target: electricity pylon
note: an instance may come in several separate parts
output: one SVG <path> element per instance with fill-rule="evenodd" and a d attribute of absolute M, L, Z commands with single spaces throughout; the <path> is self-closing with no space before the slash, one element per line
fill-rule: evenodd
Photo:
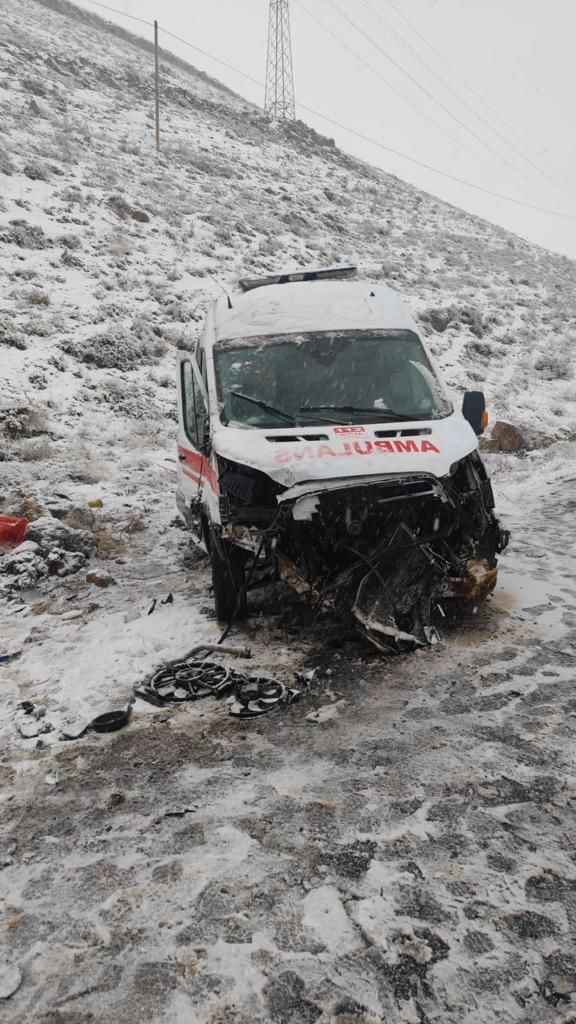
<path fill-rule="evenodd" d="M 293 73 L 289 7 L 289 0 L 270 0 L 269 30 L 266 79 L 265 110 L 274 119 L 295 120 L 294 78 Z"/>

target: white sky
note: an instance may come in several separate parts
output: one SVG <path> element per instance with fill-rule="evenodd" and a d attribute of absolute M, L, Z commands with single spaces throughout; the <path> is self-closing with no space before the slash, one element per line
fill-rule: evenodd
<path fill-rule="evenodd" d="M 391 0 L 415 27 L 518 136 L 496 119 L 435 56 L 385 0 L 333 0 L 370 38 L 363 37 L 333 9 L 329 0 L 290 0 L 296 99 L 325 115 L 410 156 L 496 192 L 574 217 L 570 220 L 526 209 L 477 192 L 419 167 L 300 111 L 300 116 L 324 134 L 334 138 L 342 148 L 450 202 L 489 219 L 547 247 L 576 257 L 576 133 L 574 129 L 576 0 Z M 153 20 L 207 51 L 264 81 L 269 0 L 104 0 L 123 12 Z M 161 44 L 227 84 L 246 98 L 263 106 L 264 90 L 171 39 L 161 36 Z M 438 124 L 434 127 L 305 13 L 309 11 Z M 452 93 L 439 83 L 368 9 L 367 3 L 452 86 Z M 477 142 L 384 56 L 383 49 L 479 137 Z M 114 20 L 133 32 L 147 34 L 146 27 L 98 9 L 87 0 L 76 0 L 78 5 Z M 565 187 L 556 186 L 491 131 L 486 122 Z M 464 98 L 483 116 L 484 123 L 460 102 Z"/>

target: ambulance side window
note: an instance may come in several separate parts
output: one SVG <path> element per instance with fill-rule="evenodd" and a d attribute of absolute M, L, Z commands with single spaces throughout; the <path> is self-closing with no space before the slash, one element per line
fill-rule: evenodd
<path fill-rule="evenodd" d="M 184 421 L 186 432 L 196 449 L 201 450 L 204 446 L 207 422 L 207 412 L 202 393 L 194 375 L 191 362 L 184 362 L 182 368 L 182 384 Z"/>

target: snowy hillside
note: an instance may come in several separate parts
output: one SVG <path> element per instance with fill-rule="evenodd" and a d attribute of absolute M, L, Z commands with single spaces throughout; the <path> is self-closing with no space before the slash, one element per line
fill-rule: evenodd
<path fill-rule="evenodd" d="M 573 1021 L 576 990 L 573 839 L 576 612 L 574 525 L 576 266 L 352 159 L 302 124 L 271 126 L 260 111 L 181 61 L 162 55 L 162 153 L 154 152 L 152 59 L 149 46 L 60 0 L 3 0 L 0 49 L 0 511 L 32 520 L 26 543 L 0 554 L 0 1016 L 14 1024 L 313 1024 L 552 1024 Z M 129 727 L 111 737 L 83 731 L 95 715 L 124 707 L 155 666 L 221 634 L 213 612 L 206 562 L 191 547 L 175 508 L 175 350 L 194 340 L 210 298 L 244 274 L 357 260 L 363 275 L 395 287 L 415 311 L 453 390 L 483 387 L 493 417 L 521 428 L 521 455 L 487 454 L 499 511 L 512 533 L 494 600 L 462 622 L 447 622 L 439 645 L 396 659 L 382 657 L 328 618 L 317 621 L 269 589 L 253 596 L 251 620 L 233 629 L 232 642 L 251 646 L 255 671 L 303 687 L 302 701 L 255 722 L 238 722 L 218 700 L 162 709 L 136 699 Z"/>
<path fill-rule="evenodd" d="M 162 58 L 162 153 L 154 152 L 150 46 L 60 0 L 7 0 L 0 86 L 0 260 L 4 285 L 0 305 L 0 350 L 3 370 L 0 403 L 1 510 L 35 519 L 47 511 L 73 527 L 87 527 L 95 537 L 97 558 L 118 577 L 150 577 L 160 564 L 181 572 L 186 537 L 174 527 L 175 349 L 191 345 L 219 280 L 232 289 L 240 274 L 357 260 L 363 274 L 396 287 L 416 312 L 452 388 L 484 387 L 494 417 L 508 419 L 521 427 L 528 447 L 571 436 L 576 430 L 576 388 L 573 353 L 576 324 L 576 265 L 470 216 L 348 157 L 301 123 L 271 126 L 258 110 L 176 58 Z M 48 608 L 35 588 L 52 572 L 47 552 L 26 553 L 4 567 L 3 594 L 18 600 L 24 588 L 38 615 L 64 615 L 59 589 Z M 119 620 L 121 660 L 143 641 Z M 175 643 L 183 625 L 172 614 L 170 636 L 161 629 L 161 650 Z M 125 598 L 106 596 L 106 612 L 124 614 Z M 100 652 L 97 671 L 111 672 L 117 654 Z M 73 662 L 60 680 L 67 694 L 77 673 Z M 59 574 L 68 574 L 79 564 L 63 553 Z M 139 664 L 142 671 L 159 655 L 154 645 Z M 55 640 L 55 674 L 61 676 L 61 642 Z M 45 643 L 37 674 L 42 679 L 48 655 Z M 100 646 L 100 627 L 94 625 L 91 643 Z M 89 501 L 103 502 L 92 512 Z"/>
<path fill-rule="evenodd" d="M 98 560 L 119 579 L 153 577 L 159 564 L 181 572 L 186 537 L 174 527 L 175 349 L 191 345 L 219 280 L 232 289 L 240 274 L 357 260 L 363 274 L 396 287 L 415 310 L 453 389 L 483 386 L 493 415 L 520 424 L 528 445 L 569 437 L 576 429 L 573 341 L 576 329 L 576 266 L 351 159 L 301 123 L 270 126 L 261 112 L 177 59 L 162 58 L 162 152 L 158 157 L 153 146 L 153 87 L 149 46 L 60 0 L 7 0 L 0 86 L 0 260 L 4 284 L 0 305 L 0 350 L 3 370 L 0 403 L 1 510 L 34 519 L 46 512 L 95 535 Z M 58 587 L 47 606 L 37 588 L 54 569 L 45 550 L 4 563 L 4 596 L 26 597 L 21 613 L 56 614 L 59 628 L 67 607 Z M 140 626 L 125 626 L 125 596 L 107 590 L 105 612 L 117 615 L 120 652 L 99 650 L 96 673 L 115 678 L 115 661 L 133 658 L 129 682 L 158 659 L 156 645 L 135 663 L 142 640 Z M 51 623 L 48 633 L 54 644 L 54 670 L 64 694 L 73 692 L 78 669 L 73 659 L 62 674 L 61 644 Z M 172 613 L 170 630 L 158 629 L 160 650 L 173 649 L 183 625 Z M 79 563 L 63 553 L 58 573 L 68 575 Z M 27 666 L 33 678 L 46 677 L 46 640 L 37 671 Z M 99 616 L 86 643 L 100 646 Z M 103 502 L 92 512 L 88 501 Z"/>

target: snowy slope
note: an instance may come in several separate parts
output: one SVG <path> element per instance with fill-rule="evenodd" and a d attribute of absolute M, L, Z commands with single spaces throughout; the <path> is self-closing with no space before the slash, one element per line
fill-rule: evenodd
<path fill-rule="evenodd" d="M 320 1024 L 552 1024 L 573 1021 L 576 990 L 573 839 L 576 616 L 574 522 L 576 266 L 349 158 L 303 125 L 270 127 L 258 110 L 180 62 L 163 59 L 163 151 L 154 153 L 151 59 L 145 44 L 58 0 L 3 0 L 0 62 L 0 510 L 87 531 L 81 541 L 96 548 L 88 564 L 109 587 L 86 582 L 86 571 L 42 577 L 36 553 L 16 578 L 0 554 L 0 653 L 18 656 L 0 664 L 0 1016 L 14 1024 L 262 1024 L 316 1021 Z M 440 644 L 412 656 L 387 660 L 346 637 L 338 623 L 312 622 L 268 593 L 254 597 L 251 618 L 231 639 L 254 648 L 253 669 L 292 683 L 294 668 L 317 668 L 310 694 L 282 713 L 243 724 L 228 718 L 222 704 L 210 701 L 167 711 L 136 701 L 131 726 L 117 734 L 61 742 L 100 713 L 123 705 L 154 666 L 220 634 L 211 610 L 206 563 L 193 553 L 176 517 L 174 350 L 192 343 L 217 278 L 229 286 L 245 273 L 357 259 L 365 275 L 396 287 L 419 317 L 452 387 L 484 386 L 493 414 L 516 422 L 539 448 L 524 457 L 488 455 L 500 512 L 513 534 L 494 601 L 465 623 L 447 626 Z M 68 569 L 78 552 L 59 554 Z"/>
<path fill-rule="evenodd" d="M 123 693 L 164 655 L 180 653 L 187 622 L 194 622 L 194 637 L 215 636 L 216 624 L 198 610 L 198 597 L 188 593 L 181 565 L 186 541 L 173 522 L 175 403 L 173 378 L 174 348 L 191 345 L 218 279 L 232 288 L 240 274 L 355 260 L 364 275 L 396 287 L 417 314 L 453 389 L 483 386 L 494 415 L 519 423 L 530 437 L 569 438 L 576 430 L 573 342 L 576 326 L 576 265 L 449 206 L 342 153 L 303 124 L 270 126 L 260 111 L 179 60 L 162 59 L 162 153 L 154 153 L 151 57 L 146 44 L 59 0 L 4 0 L 5 28 L 0 41 L 0 258 L 3 286 L 0 302 L 0 411 L 0 510 L 34 517 L 55 509 L 71 526 L 90 526 L 98 541 L 96 564 L 109 570 L 120 585 L 98 593 L 79 588 L 80 573 L 49 590 L 30 581 L 28 591 L 11 602 L 3 641 L 10 650 L 43 638 L 39 658 L 29 648 L 14 675 L 15 685 L 59 680 L 58 701 L 79 702 L 75 712 L 87 714 L 76 683 L 87 657 L 98 667 L 90 687 L 92 709 L 97 684 L 104 707 L 121 682 Z M 142 616 L 160 587 L 180 585 L 183 603 L 170 628 L 127 627 L 125 617 L 134 602 L 134 576 Z M 120 639 L 104 652 L 103 641 L 110 631 Z M 102 500 L 102 510 L 89 511 L 88 501 Z M 62 618 L 72 607 L 78 618 Z"/>

